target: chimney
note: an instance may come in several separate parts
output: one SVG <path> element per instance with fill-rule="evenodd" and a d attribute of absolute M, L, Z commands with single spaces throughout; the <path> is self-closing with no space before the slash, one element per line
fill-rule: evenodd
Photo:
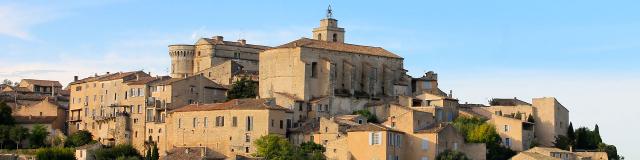
<path fill-rule="evenodd" d="M 244 39 L 239 39 L 238 41 L 241 45 L 245 45 L 246 44 L 246 40 Z"/>
<path fill-rule="evenodd" d="M 219 41 L 223 41 L 223 36 L 216 36 L 212 37 L 213 39 Z"/>
<path fill-rule="evenodd" d="M 449 98 L 453 98 L 452 89 L 451 91 L 450 89 Z"/>
<path fill-rule="evenodd" d="M 74 82 L 77 81 L 78 81 L 78 76 L 74 76 Z"/>

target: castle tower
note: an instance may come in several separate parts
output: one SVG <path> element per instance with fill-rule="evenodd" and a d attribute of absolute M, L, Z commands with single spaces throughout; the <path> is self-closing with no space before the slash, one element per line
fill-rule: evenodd
<path fill-rule="evenodd" d="M 182 78 L 193 75 L 194 61 L 194 57 L 195 47 L 192 45 L 170 45 L 169 48 L 169 52 L 171 59 L 171 75 L 169 75 L 173 78 Z"/>
<path fill-rule="evenodd" d="M 344 43 L 344 35 L 345 31 L 344 28 L 339 28 L 336 19 L 333 19 L 333 13 L 330 5 L 327 10 L 327 13 L 326 18 L 321 20 L 320 22 L 320 26 L 316 28 L 313 29 L 313 39 L 327 41 Z"/>

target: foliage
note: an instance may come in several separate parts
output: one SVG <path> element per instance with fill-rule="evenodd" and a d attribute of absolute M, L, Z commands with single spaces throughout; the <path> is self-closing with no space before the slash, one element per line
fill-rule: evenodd
<path fill-rule="evenodd" d="M 570 143 L 571 145 L 575 144 L 575 131 L 573 127 L 572 122 L 570 122 L 570 123 L 567 130 L 567 137 L 570 141 L 572 143 Z"/>
<path fill-rule="evenodd" d="M 0 125 L 0 149 L 3 149 L 6 141 L 10 140 L 10 134 L 11 126 L 5 125 Z"/>
<path fill-rule="evenodd" d="M 36 153 L 36 159 L 41 160 L 75 160 L 75 150 L 72 148 L 67 148 L 56 147 L 52 148 L 43 148 L 39 149 Z"/>
<path fill-rule="evenodd" d="M 504 160 L 508 159 L 517 153 L 508 148 L 503 147 L 501 144 L 501 139 L 496 131 L 494 126 L 486 122 L 486 120 L 478 118 L 471 118 L 460 116 L 453 121 L 453 126 L 464 135 L 467 142 L 476 143 L 485 143 L 488 151 L 487 155 L 487 159 L 498 160 Z"/>
<path fill-rule="evenodd" d="M 369 110 L 363 109 L 361 110 L 357 110 L 352 113 L 355 114 L 356 114 L 366 117 L 368 122 L 374 123 L 378 123 L 378 121 L 376 115 L 372 114 Z"/>
<path fill-rule="evenodd" d="M 10 86 L 17 86 L 18 84 L 18 82 L 14 82 L 8 79 L 4 79 L 1 84 L 2 84 Z"/>
<path fill-rule="evenodd" d="M 575 148 L 578 149 L 592 150 L 597 149 L 599 143 L 600 144 L 601 143 L 599 135 L 597 135 L 592 131 L 586 127 L 580 127 L 575 131 L 576 137 L 575 144 Z M 598 136 L 597 138 L 595 137 Z"/>
<path fill-rule="evenodd" d="M 302 143 L 300 147 L 298 148 L 295 147 L 287 141 L 284 137 L 277 135 L 265 135 L 256 140 L 254 143 L 257 148 L 257 151 L 254 156 L 272 160 L 295 160 L 300 159 L 323 160 L 325 159 L 323 153 L 325 149 L 322 145 L 316 144 L 312 142 L 308 142 Z"/>
<path fill-rule="evenodd" d="M 154 142 L 153 147 L 151 154 L 151 160 L 159 160 L 159 153 L 158 148 L 156 142 L 155 144 Z"/>
<path fill-rule="evenodd" d="M 531 114 L 530 114 L 527 119 L 527 122 L 534 123 L 535 123 L 535 120 Z"/>
<path fill-rule="evenodd" d="M 33 127 L 29 136 L 29 143 L 32 147 L 36 148 L 43 147 L 45 146 L 45 142 L 46 138 L 49 133 L 45 127 L 45 126 L 38 124 Z"/>
<path fill-rule="evenodd" d="M 116 160 L 140 160 L 140 158 L 138 157 L 130 156 L 132 157 L 121 156 L 119 157 L 117 157 Z"/>
<path fill-rule="evenodd" d="M 0 101 L 0 125 L 7 125 L 11 126 L 14 125 L 15 121 L 13 117 L 12 116 L 12 111 L 11 107 L 8 106 L 4 101 Z"/>
<path fill-rule="evenodd" d="M 227 98 L 228 100 L 244 98 L 255 98 L 257 94 L 256 95 L 257 86 L 256 82 L 244 77 L 239 80 L 233 83 L 230 90 L 226 93 L 228 94 Z"/>
<path fill-rule="evenodd" d="M 561 135 L 558 136 L 557 135 L 554 144 L 554 146 L 560 149 L 567 150 L 569 150 L 569 147 L 573 145 L 572 139 L 567 136 Z"/>
<path fill-rule="evenodd" d="M 29 136 L 29 132 L 28 129 L 21 126 L 13 126 L 15 127 L 11 128 L 9 136 L 11 140 L 13 140 L 16 144 L 16 149 L 19 149 L 19 146 L 20 142 Z"/>
<path fill-rule="evenodd" d="M 613 145 L 608 145 L 604 143 L 600 143 L 597 150 L 599 151 L 606 152 L 610 160 L 618 160 L 623 159 L 625 158 L 617 154 L 617 148 Z"/>
<path fill-rule="evenodd" d="M 102 148 L 95 151 L 95 156 L 96 160 L 110 160 L 115 159 L 121 157 L 129 159 L 133 158 L 132 157 L 137 159 L 141 158 L 141 156 L 138 152 L 133 146 L 129 145 L 116 145 L 115 147 L 109 148 Z"/>
<path fill-rule="evenodd" d="M 81 130 L 74 133 L 67 138 L 64 143 L 66 143 L 64 145 L 68 147 L 78 147 L 83 145 L 88 144 L 93 142 L 93 138 L 92 140 L 93 135 L 89 132 L 84 130 Z"/>
<path fill-rule="evenodd" d="M 460 152 L 456 151 L 448 150 L 446 150 L 437 155 L 436 160 L 471 160 L 466 155 Z"/>

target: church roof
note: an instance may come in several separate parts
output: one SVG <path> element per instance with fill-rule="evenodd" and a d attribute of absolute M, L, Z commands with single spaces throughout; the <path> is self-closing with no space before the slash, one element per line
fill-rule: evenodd
<path fill-rule="evenodd" d="M 297 40 L 281 45 L 275 48 L 293 48 L 302 47 L 320 49 L 330 50 L 343 52 L 347 52 L 366 55 L 379 56 L 385 57 L 403 59 L 399 56 L 380 47 L 368 46 L 357 45 L 345 43 L 317 40 L 306 38 L 302 38 Z"/>

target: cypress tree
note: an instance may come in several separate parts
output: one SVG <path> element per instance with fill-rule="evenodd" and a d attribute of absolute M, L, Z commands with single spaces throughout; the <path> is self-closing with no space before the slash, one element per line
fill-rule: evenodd
<path fill-rule="evenodd" d="M 569 127 L 568 125 L 567 133 L 567 137 L 568 137 L 570 141 L 572 146 L 575 146 L 576 137 L 575 135 L 575 131 L 573 127 L 573 126 L 571 121 Z"/>
<path fill-rule="evenodd" d="M 594 135 L 593 139 L 595 144 L 597 145 L 601 143 L 602 143 L 602 141 L 601 137 L 599 133 L 599 127 L 596 123 L 593 133 L 594 131 L 593 137 Z"/>

